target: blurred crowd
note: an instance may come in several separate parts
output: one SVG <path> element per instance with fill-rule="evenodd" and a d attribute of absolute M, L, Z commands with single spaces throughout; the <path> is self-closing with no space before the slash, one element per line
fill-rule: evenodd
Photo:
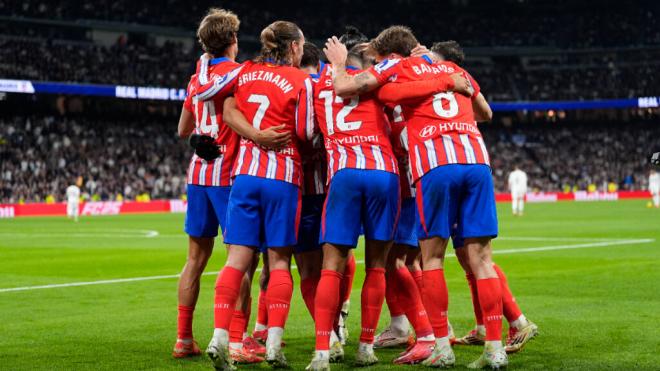
<path fill-rule="evenodd" d="M 116 121 L 79 117 L 32 116 L 18 117 L 0 119 L 0 203 L 63 201 L 66 187 L 82 177 L 81 190 L 84 198 L 91 200 L 108 200 L 179 198 L 185 195 L 186 171 L 191 152 L 184 141 L 175 136 L 174 126 L 162 122 L 138 121 Z M 491 157 L 496 191 L 505 193 L 508 174 L 516 164 L 527 172 L 530 180 L 530 189 L 538 191 L 613 190 L 611 188 L 631 190 L 645 189 L 648 169 L 647 158 L 653 148 L 660 148 L 660 127 L 656 123 L 632 123 L 562 124 L 535 124 L 507 128 L 484 125 L 482 129 Z"/>
<path fill-rule="evenodd" d="M 190 30 L 195 27 L 207 9 L 212 6 L 234 10 L 241 18 L 241 32 L 257 36 L 262 28 L 276 19 L 292 20 L 301 26 L 309 38 L 322 39 L 342 31 L 343 24 L 355 24 L 369 36 L 392 24 L 409 24 L 424 41 L 456 39 L 468 46 L 506 46 L 595 47 L 628 46 L 644 44 L 660 44 L 660 14 L 657 2 L 645 0 L 628 0 L 625 5 L 613 0 L 554 0 L 528 1 L 520 0 L 498 1 L 476 0 L 456 0 L 440 2 L 431 0 L 357 1 L 342 0 L 330 1 L 291 0 L 284 6 L 277 2 L 249 2 L 237 0 L 218 1 L 204 0 L 189 2 L 174 0 L 116 0 L 99 7 L 97 1 L 62 0 L 55 2 L 43 0 L 0 0 L 0 15 L 67 20 L 97 20 L 177 27 Z"/>
<path fill-rule="evenodd" d="M 45 116 L 17 117 L 0 119 L 0 202 L 5 203 L 64 201 L 66 187 L 74 183 L 82 176 L 81 192 L 86 200 L 113 200 L 122 199 L 177 198 L 185 193 L 185 173 L 190 154 L 186 144 L 175 135 L 175 123 L 168 126 L 160 122 L 139 121 L 123 122 L 92 119 Z"/>
<path fill-rule="evenodd" d="M 514 127 L 510 129 L 482 127 L 482 131 L 490 153 L 496 189 L 501 192 L 507 189 L 506 181 L 509 173 L 517 165 L 528 174 L 530 190 L 567 192 L 579 190 L 598 191 L 627 190 L 643 190 L 647 188 L 649 165 L 649 156 L 655 151 L 660 150 L 660 126 L 655 122 L 612 123 L 599 122 L 595 123 L 535 124 Z"/>

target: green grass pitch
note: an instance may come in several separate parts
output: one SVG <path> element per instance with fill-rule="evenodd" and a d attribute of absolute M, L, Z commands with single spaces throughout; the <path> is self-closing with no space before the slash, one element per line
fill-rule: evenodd
<path fill-rule="evenodd" d="M 213 369 L 206 356 L 176 361 L 170 354 L 176 336 L 176 278 L 163 277 L 147 280 L 14 291 L 5 290 L 10 288 L 156 276 L 171 276 L 179 273 L 186 256 L 187 240 L 182 231 L 183 215 L 159 215 L 86 217 L 76 224 L 64 218 L 22 218 L 0 221 L 0 370 L 42 369 L 47 370 L 70 370 Z M 540 336 L 519 353 L 510 357 L 510 370 L 541 370 L 558 369 L 589 370 L 659 369 L 660 362 L 660 210 L 645 208 L 646 200 L 585 203 L 528 204 L 524 218 L 511 217 L 508 203 L 499 205 L 501 238 L 494 241 L 495 259 L 508 275 L 510 285 L 524 313 L 540 326 Z M 296 280 L 293 305 L 285 334 L 285 353 L 294 369 L 303 369 L 311 357 L 314 345 L 313 325 L 300 296 Z M 450 292 L 450 319 L 458 335 L 465 333 L 474 323 L 466 280 L 454 257 L 446 260 L 446 274 Z M 203 277 L 201 295 L 195 316 L 195 333 L 201 347 L 205 347 L 212 333 L 212 297 L 215 274 L 208 274 Z M 351 368 L 358 336 L 360 291 L 364 268 L 359 264 L 352 298 L 346 366 L 332 366 L 335 370 Z M 480 348 L 457 347 L 457 369 L 462 369 L 479 355 Z M 404 369 L 390 365 L 398 350 L 376 351 L 382 363 L 372 369 Z M 207 271 L 216 272 L 222 267 L 225 252 L 219 243 Z M 386 326 L 389 312 L 384 308 L 380 326 Z M 358 261 L 364 252 L 357 249 Z"/>

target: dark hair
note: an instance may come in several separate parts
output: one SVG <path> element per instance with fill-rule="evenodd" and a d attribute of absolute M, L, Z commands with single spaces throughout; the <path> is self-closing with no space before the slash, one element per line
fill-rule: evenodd
<path fill-rule="evenodd" d="M 453 40 L 447 40 L 449 41 L 435 42 L 431 48 L 431 51 L 436 54 L 440 56 L 445 60 L 461 65 L 464 61 L 465 55 L 459 43 Z"/>
<path fill-rule="evenodd" d="M 215 56 L 220 56 L 224 54 L 227 48 L 235 42 L 240 23 L 238 17 L 232 12 L 227 10 L 215 8 L 210 8 L 206 16 L 202 19 L 197 30 L 197 38 L 204 51 Z"/>
<path fill-rule="evenodd" d="M 300 67 L 318 67 L 321 57 L 322 53 L 320 49 L 314 43 L 306 42 L 303 46 L 303 55 L 301 60 Z"/>
<path fill-rule="evenodd" d="M 345 27 L 344 34 L 340 36 L 339 41 L 343 43 L 349 51 L 355 47 L 355 46 L 369 41 L 366 35 L 359 31 L 355 26 L 350 25 Z"/>
<path fill-rule="evenodd" d="M 371 41 L 371 46 L 376 53 L 381 56 L 386 56 L 393 53 L 406 57 L 410 56 L 412 49 L 416 47 L 419 43 L 409 27 L 403 26 L 390 26 L 390 27 L 382 31 L 376 38 Z"/>
<path fill-rule="evenodd" d="M 296 24 L 286 21 L 275 21 L 261 31 L 260 39 L 262 46 L 260 54 L 257 58 L 257 62 L 263 62 L 267 60 L 271 60 L 278 63 L 290 64 L 292 61 L 289 46 L 291 42 L 302 39 L 302 32 Z"/>

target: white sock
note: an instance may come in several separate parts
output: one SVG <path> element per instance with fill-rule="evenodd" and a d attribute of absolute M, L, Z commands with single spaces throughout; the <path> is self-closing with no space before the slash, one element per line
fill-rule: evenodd
<path fill-rule="evenodd" d="M 499 350 L 503 348 L 502 342 L 499 340 L 495 341 L 485 341 L 485 346 L 490 348 L 493 350 Z"/>
<path fill-rule="evenodd" d="M 450 346 L 449 337 L 447 336 L 439 338 L 437 338 L 435 340 L 436 348 L 440 348 L 446 346 Z"/>
<path fill-rule="evenodd" d="M 524 210 L 524 199 L 522 199 L 519 201 L 519 205 L 518 207 L 519 213 L 521 213 L 522 214 Z"/>
<path fill-rule="evenodd" d="M 513 327 L 519 330 L 528 325 L 528 321 L 524 315 L 525 314 L 521 314 L 518 318 L 510 323 L 510 327 Z"/>
<path fill-rule="evenodd" d="M 267 326 L 263 324 L 257 323 L 255 323 L 255 327 L 254 330 L 257 331 L 262 331 L 267 329 Z"/>
<path fill-rule="evenodd" d="M 478 334 L 485 335 L 486 332 L 485 325 L 477 325 L 476 328 Z"/>
<path fill-rule="evenodd" d="M 229 342 L 229 335 L 227 330 L 219 328 L 215 328 L 214 331 L 212 341 L 217 345 L 227 345 Z"/>
<path fill-rule="evenodd" d="M 193 340 L 192 338 L 181 339 L 179 338 L 178 337 L 177 342 L 180 342 L 186 345 L 192 344 Z"/>
<path fill-rule="evenodd" d="M 268 329 L 268 335 L 266 345 L 267 348 L 273 348 L 278 349 L 281 347 L 281 343 L 284 329 L 279 327 L 271 327 L 269 328 Z"/>
<path fill-rule="evenodd" d="M 395 316 L 391 318 L 390 328 L 395 331 L 402 334 L 406 334 L 408 333 L 409 325 L 410 327 L 409 322 L 406 316 L 405 315 L 401 315 L 399 316 Z"/>
<path fill-rule="evenodd" d="M 243 348 L 243 343 L 241 342 L 230 342 L 229 344 L 229 348 L 233 350 L 239 350 Z"/>
<path fill-rule="evenodd" d="M 428 335 L 423 337 L 419 337 L 418 336 L 417 341 L 434 341 L 435 339 L 434 335 L 432 333 Z"/>
<path fill-rule="evenodd" d="M 348 314 L 350 306 L 350 300 L 346 300 L 346 301 L 342 303 L 341 313 L 342 312 L 346 313 Z"/>
<path fill-rule="evenodd" d="M 322 359 L 329 359 L 329 350 L 316 350 L 315 353 L 315 358 Z"/>
<path fill-rule="evenodd" d="M 338 337 L 338 336 L 334 330 L 332 330 L 330 336 L 330 345 L 335 344 L 333 343 L 338 342 L 340 341 Z"/>
<path fill-rule="evenodd" d="M 655 207 L 660 207 L 660 194 L 658 195 L 654 195 L 653 198 L 653 202 Z"/>
<path fill-rule="evenodd" d="M 244 332 L 242 338 L 242 340 L 244 340 L 249 337 L 249 334 L 246 332 Z"/>

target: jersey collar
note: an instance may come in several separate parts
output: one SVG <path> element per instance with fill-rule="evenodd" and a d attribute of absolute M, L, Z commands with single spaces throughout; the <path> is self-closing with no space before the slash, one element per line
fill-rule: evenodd
<path fill-rule="evenodd" d="M 226 57 L 219 57 L 221 58 L 216 58 L 212 59 L 209 61 L 209 65 L 212 66 L 221 63 L 225 62 L 230 61 L 230 59 Z"/>
<path fill-rule="evenodd" d="M 346 68 L 347 70 L 351 70 L 355 71 L 360 69 L 354 66 L 347 65 Z"/>
<path fill-rule="evenodd" d="M 421 58 L 425 60 L 428 64 L 433 64 L 433 62 L 431 58 L 427 55 L 422 55 Z"/>

